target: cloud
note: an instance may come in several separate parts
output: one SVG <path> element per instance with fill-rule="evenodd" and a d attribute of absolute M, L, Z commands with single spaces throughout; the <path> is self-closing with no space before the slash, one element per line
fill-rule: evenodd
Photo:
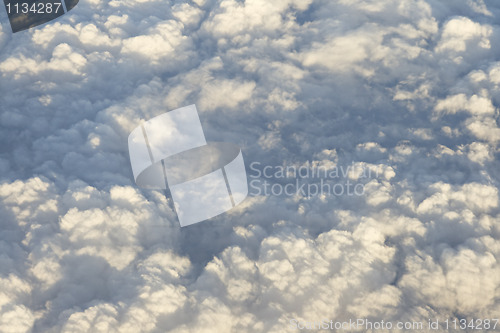
<path fill-rule="evenodd" d="M 375 321 L 416 321 L 491 318 L 498 314 L 500 254 L 498 153 L 500 85 L 498 5 L 480 0 L 446 2 L 432 0 L 336 1 L 199 0 L 187 1 L 83 1 L 68 14 L 39 27 L 12 35 L 5 12 L 0 11 L 0 174 L 0 283 L 0 326 L 7 332 L 284 332 L 292 320 L 309 321 L 366 318 Z M 196 102 L 207 140 L 233 142 L 242 148 L 248 169 L 253 161 L 273 169 L 289 166 L 344 171 L 346 175 L 325 180 L 328 185 L 361 184 L 363 195 L 331 194 L 252 195 L 233 211 L 181 230 L 169 191 L 140 190 L 134 184 L 127 148 L 127 136 L 143 120 Z M 249 174 L 276 187 L 296 182 L 297 178 L 256 176 L 250 168 Z M 321 185 L 321 177 L 297 177 L 304 187 Z"/>
<path fill-rule="evenodd" d="M 480 48 L 487 49 L 491 47 L 490 45 L 489 38 L 492 33 L 492 28 L 486 25 L 482 25 L 467 18 L 461 17 L 463 18 L 458 18 L 448 21 L 444 27 L 439 45 L 437 47 L 437 52 L 449 51 L 462 52 L 467 50 L 467 43 L 476 43 Z"/>

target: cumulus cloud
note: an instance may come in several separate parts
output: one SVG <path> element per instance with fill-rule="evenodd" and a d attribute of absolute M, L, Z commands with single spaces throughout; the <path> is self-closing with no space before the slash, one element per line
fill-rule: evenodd
<path fill-rule="evenodd" d="M 12 34 L 4 11 L 0 11 L 0 227 L 0 283 L 0 330 L 9 332 L 284 332 L 290 329 L 290 319 L 307 322 L 329 319 L 344 321 L 363 317 L 375 321 L 418 321 L 496 317 L 500 308 L 499 162 L 500 48 L 498 44 L 500 5 L 489 1 L 386 0 L 382 1 L 260 0 L 127 1 L 82 1 L 70 13 L 34 29 Z M 267 177 L 249 168 L 253 161 L 263 167 L 321 168 L 341 175 L 325 181 L 328 186 L 347 183 L 363 185 L 362 195 L 294 193 L 290 195 L 251 194 L 238 208 L 210 220 L 181 230 L 169 191 L 140 190 L 134 183 L 127 148 L 127 135 L 144 119 L 196 102 L 207 140 L 233 142 L 242 148 L 250 178 L 280 187 L 296 180 L 313 189 L 321 183 L 321 177 Z"/>

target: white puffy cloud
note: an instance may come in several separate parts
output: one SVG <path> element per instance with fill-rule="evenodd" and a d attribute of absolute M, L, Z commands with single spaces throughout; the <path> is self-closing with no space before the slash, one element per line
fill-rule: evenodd
<path fill-rule="evenodd" d="M 495 109 L 490 99 L 483 97 L 475 95 L 471 96 L 468 100 L 464 94 L 457 95 L 451 96 L 441 101 L 436 105 L 435 110 L 438 112 L 445 112 L 449 114 L 453 114 L 458 112 L 462 110 L 466 111 L 473 115 L 491 115 L 495 113 Z"/>
<path fill-rule="evenodd" d="M 491 47 L 489 38 L 493 32 L 491 27 L 475 22 L 468 18 L 461 17 L 450 20 L 446 23 L 443 29 L 441 39 L 437 47 L 437 52 L 442 52 L 447 50 L 457 52 L 462 52 L 466 51 L 469 43 L 476 43 L 479 48 L 488 49 Z"/>

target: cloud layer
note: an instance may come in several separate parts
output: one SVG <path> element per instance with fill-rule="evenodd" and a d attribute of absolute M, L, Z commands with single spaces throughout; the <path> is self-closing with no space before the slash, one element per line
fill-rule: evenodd
<path fill-rule="evenodd" d="M 2 332 L 281 332 L 289 330 L 289 319 L 308 321 L 366 318 L 375 321 L 414 321 L 493 318 L 500 312 L 499 142 L 500 66 L 499 24 L 500 5 L 492 1 L 383 0 L 371 1 L 288 0 L 82 1 L 72 11 L 47 25 L 12 35 L 5 11 L 0 11 L 0 227 L 0 326 Z M 143 120 L 195 102 L 208 140 L 233 142 L 241 147 L 246 161 L 273 166 L 323 165 L 332 168 L 354 164 L 375 171 L 377 176 L 364 180 L 354 173 L 348 179 L 364 183 L 364 196 L 252 196 L 233 211 L 198 225 L 180 229 L 170 195 L 162 191 L 140 190 L 134 185 L 127 147 L 127 135 Z"/>

